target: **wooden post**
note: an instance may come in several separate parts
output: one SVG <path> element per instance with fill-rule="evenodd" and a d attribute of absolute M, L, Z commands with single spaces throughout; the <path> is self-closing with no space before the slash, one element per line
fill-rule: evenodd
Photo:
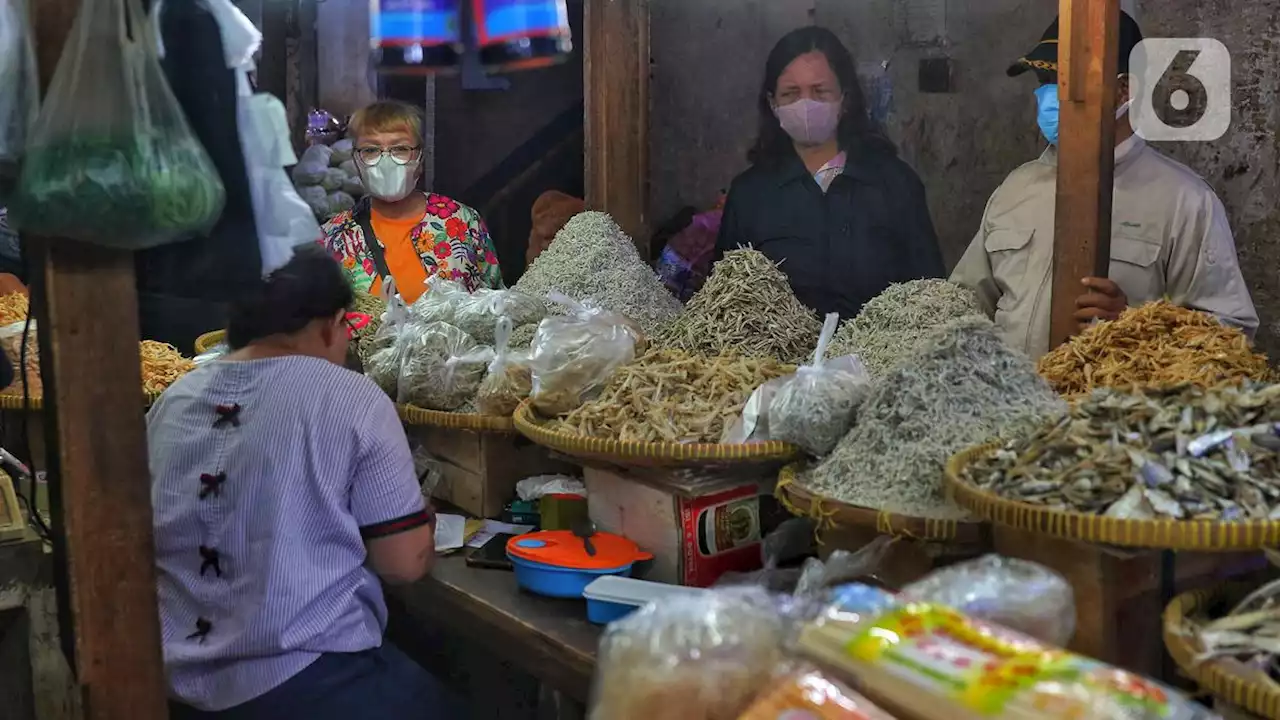
<path fill-rule="evenodd" d="M 62 632 L 74 632 L 76 665 L 84 699 L 86 720 L 161 720 L 167 717 L 156 587 L 149 478 L 141 388 L 137 300 L 132 253 L 97 248 L 65 239 L 24 237 L 34 259 L 33 285 L 39 333 L 47 435 L 54 452 L 48 465 L 56 509 L 55 526 L 61 534 L 60 555 L 66 560 L 73 627 Z M 78 0 L 41 0 L 36 10 L 36 43 L 42 87 L 47 88 L 79 5 Z"/>
<path fill-rule="evenodd" d="M 649 40 L 649 0 L 584 0 L 585 47 L 584 51 L 585 141 L 585 171 L 586 203 L 589 208 L 609 212 L 624 230 L 629 232 L 646 257 L 648 241 L 648 206 Z"/>
<path fill-rule="evenodd" d="M 1059 49 L 1060 124 L 1050 347 L 1059 345 L 1076 332 L 1075 301 L 1082 293 L 1081 279 L 1089 276 L 1106 277 L 1109 269 L 1115 138 L 1114 120 L 1118 59 L 1119 0 L 1061 0 Z"/>

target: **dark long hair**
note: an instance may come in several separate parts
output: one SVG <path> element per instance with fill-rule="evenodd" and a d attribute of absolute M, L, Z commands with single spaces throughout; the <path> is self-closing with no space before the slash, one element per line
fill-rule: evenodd
<path fill-rule="evenodd" d="M 304 245 L 296 247 L 293 257 L 284 265 L 260 281 L 253 290 L 233 303 L 229 313 L 227 336 L 228 345 L 235 351 L 255 341 L 276 335 L 288 335 L 298 332 L 316 319 L 331 318 L 352 304 L 354 295 L 350 284 L 338 263 L 320 245 Z"/>
<path fill-rule="evenodd" d="M 844 112 L 838 127 L 837 136 L 841 149 L 853 155 L 869 150 L 876 150 L 896 154 L 894 146 L 870 118 L 853 59 L 849 51 L 834 33 L 824 27 L 810 26 L 792 31 L 780 39 L 769 54 L 758 99 L 759 125 L 758 138 L 747 156 L 751 164 L 771 164 L 779 162 L 794 154 L 793 141 L 782 128 L 770 105 L 770 98 L 776 91 L 780 76 L 796 58 L 816 50 L 824 55 L 838 80 L 843 96 Z"/>

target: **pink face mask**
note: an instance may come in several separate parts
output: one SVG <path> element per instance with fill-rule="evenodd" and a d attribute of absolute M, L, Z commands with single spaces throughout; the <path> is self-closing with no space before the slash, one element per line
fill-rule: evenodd
<path fill-rule="evenodd" d="M 840 102 L 824 102 L 807 99 L 801 99 L 787 105 L 775 107 L 774 111 L 783 130 L 797 143 L 804 145 L 819 145 L 834 138 L 839 124 L 841 106 Z"/>

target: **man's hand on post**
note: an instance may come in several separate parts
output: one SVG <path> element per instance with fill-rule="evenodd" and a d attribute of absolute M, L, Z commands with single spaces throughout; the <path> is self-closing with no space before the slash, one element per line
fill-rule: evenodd
<path fill-rule="evenodd" d="M 1082 280 L 1085 292 L 1076 299 L 1077 312 L 1073 315 L 1082 330 L 1096 320 L 1115 320 L 1128 306 L 1127 297 L 1116 283 L 1107 278 L 1089 277 Z"/>

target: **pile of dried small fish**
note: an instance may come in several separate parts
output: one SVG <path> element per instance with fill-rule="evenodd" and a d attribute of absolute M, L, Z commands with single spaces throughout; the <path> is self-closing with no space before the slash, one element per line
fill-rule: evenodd
<path fill-rule="evenodd" d="M 973 316 L 945 325 L 923 341 L 914 356 L 875 382 L 871 395 L 859 410 L 856 423 L 827 459 L 802 476 L 800 483 L 816 493 L 854 505 L 920 517 L 963 518 L 967 513 L 944 498 L 942 483 L 945 462 L 957 451 L 998 438 L 1007 438 L 1030 432 L 1066 412 L 1066 405 L 1036 373 L 1030 359 L 1004 345 L 987 319 Z"/>
<path fill-rule="evenodd" d="M 639 255 L 631 238 L 606 213 L 590 211 L 576 216 L 563 227 L 551 244 L 527 269 L 513 289 L 544 299 L 550 291 L 557 291 L 579 301 L 590 298 L 600 306 L 636 321 L 647 334 L 652 334 L 681 312 L 681 305 Z M 564 307 L 550 302 L 547 307 L 552 314 L 564 314 Z M 512 347 L 520 347 L 524 332 L 512 338 Z"/>
<path fill-rule="evenodd" d="M 1252 352 L 1248 338 L 1240 330 L 1224 325 L 1210 314 L 1183 308 L 1162 300 L 1126 310 L 1117 320 L 1096 323 L 1040 359 L 1039 371 L 1063 395 L 1071 396 L 1090 392 L 1099 387 L 1136 388 L 1174 386 L 1189 382 L 1208 387 L 1224 381 L 1249 379 L 1265 381 L 1271 378 L 1266 356 Z"/>
<path fill-rule="evenodd" d="M 1176 388 L 1138 392 L 1102 389 L 1074 406 L 1070 415 L 975 462 L 966 470 L 965 479 L 976 486 L 1014 500 L 1061 510 L 1132 519 L 1203 519 L 1227 521 L 1280 518 L 1280 386 L 1249 383 L 1207 389 L 1189 384 Z"/>
<path fill-rule="evenodd" d="M 1181 632 L 1198 638 L 1203 649 L 1196 661 L 1202 662 L 1222 657 L 1232 657 L 1247 666 L 1268 675 L 1273 680 L 1280 680 L 1280 581 L 1273 581 L 1248 595 L 1223 616 L 1207 621 L 1203 618 L 1188 618 Z"/>
<path fill-rule="evenodd" d="M 821 324 L 814 313 L 796 298 L 784 273 L 764 253 L 748 248 L 728 252 L 714 265 L 712 273 L 703 287 L 689 302 L 684 313 L 654 338 L 656 345 L 708 356 L 739 355 L 756 358 L 771 358 L 788 362 L 804 362 L 813 351 L 821 329 Z"/>
<path fill-rule="evenodd" d="M 971 290 L 943 280 L 922 279 L 892 285 L 879 295 L 866 303 L 856 318 L 846 320 L 836 334 L 828 351 L 828 356 L 857 355 L 874 378 L 891 371 L 901 360 L 912 357 L 919 343 L 937 328 L 964 317 L 983 315 L 976 295 Z"/>
<path fill-rule="evenodd" d="M 726 424 L 735 421 L 755 388 L 771 379 L 794 372 L 795 368 L 772 360 L 693 356 L 677 350 L 656 350 L 616 371 L 600 396 L 550 424 L 551 429 L 568 434 L 640 442 L 717 443 Z"/>

